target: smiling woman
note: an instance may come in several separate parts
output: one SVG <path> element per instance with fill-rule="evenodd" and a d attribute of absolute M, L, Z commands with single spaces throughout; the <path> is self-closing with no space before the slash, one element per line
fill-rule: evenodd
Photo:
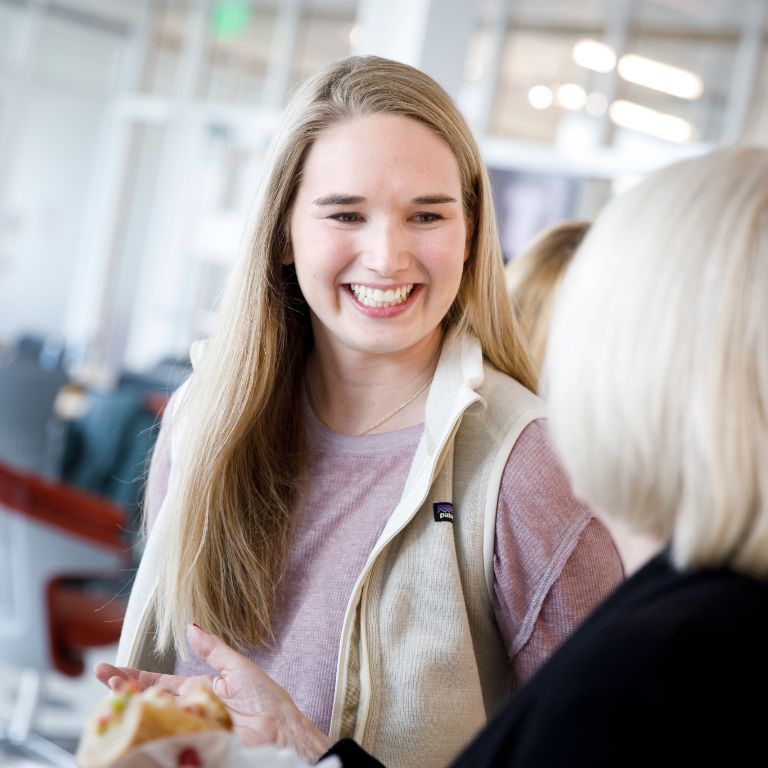
<path fill-rule="evenodd" d="M 454 103 L 433 80 L 409 66 L 374 57 L 345 59 L 304 83 L 287 109 L 254 212 L 253 234 L 230 283 L 218 328 L 203 350 L 192 350 L 195 372 L 167 409 L 151 470 L 147 509 L 150 534 L 132 593 L 118 659 L 123 668 L 101 667 L 101 679 L 137 674 L 135 669 L 211 675 L 198 646 L 187 646 L 185 623 L 192 621 L 244 652 L 248 677 L 260 666 L 256 684 L 230 690 L 225 699 L 248 740 L 290 740 L 314 760 L 330 738 L 352 737 L 393 766 L 444 765 L 621 577 L 621 564 L 609 535 L 588 509 L 576 501 L 547 441 L 533 374 L 507 301 L 489 181 L 475 142 Z M 305 738 L 288 739 L 286 711 L 305 713 Z"/>

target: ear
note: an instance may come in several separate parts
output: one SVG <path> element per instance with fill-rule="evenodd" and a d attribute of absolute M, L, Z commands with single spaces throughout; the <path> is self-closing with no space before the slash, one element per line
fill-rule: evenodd
<path fill-rule="evenodd" d="M 280 262 L 283 266 L 287 266 L 293 264 L 294 260 L 292 248 L 289 243 L 288 249 L 285 254 L 281 257 Z"/>

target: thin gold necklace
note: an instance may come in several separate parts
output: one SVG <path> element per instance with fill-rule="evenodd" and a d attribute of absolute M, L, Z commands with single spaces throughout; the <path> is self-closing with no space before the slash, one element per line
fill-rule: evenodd
<path fill-rule="evenodd" d="M 380 426 L 386 422 L 406 407 L 422 394 L 432 382 L 433 377 L 430 377 L 419 389 L 404 402 L 384 417 L 373 424 L 358 434 L 357 436 L 363 436 Z M 315 413 L 319 419 L 317 404 L 313 393 L 311 384 L 308 376 L 305 376 L 305 380 L 306 388 L 310 403 Z"/>

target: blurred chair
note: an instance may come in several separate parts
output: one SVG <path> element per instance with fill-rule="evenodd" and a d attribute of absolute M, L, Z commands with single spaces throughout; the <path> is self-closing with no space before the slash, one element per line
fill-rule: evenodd
<path fill-rule="evenodd" d="M 123 596 L 115 596 L 125 584 L 131 567 L 130 552 L 125 542 L 125 514 L 118 506 L 82 491 L 0 464 L 0 661 L 26 671 L 21 678 L 15 711 L 5 729 L 5 744 L 12 743 L 17 750 L 36 753 L 57 765 L 66 765 L 69 758 L 59 755 L 63 762 L 55 762 L 56 748 L 32 732 L 41 689 L 40 675 L 54 669 L 66 675 L 79 675 L 83 670 L 83 654 L 88 648 L 117 643 L 124 613 Z"/>
<path fill-rule="evenodd" d="M 30 358 L 25 355 L 19 355 L 0 367 L 0 461 L 7 462 L 28 471 L 43 473 L 47 470 L 48 455 L 47 428 L 53 412 L 53 404 L 58 392 L 69 380 L 64 370 L 58 367 L 45 368 L 40 365 L 37 357 Z"/>
<path fill-rule="evenodd" d="M 123 371 L 113 389 L 84 389 L 65 406 L 64 400 L 71 397 L 76 387 L 67 387 L 57 400 L 56 417 L 50 428 L 51 475 L 74 486 L 97 493 L 121 505 L 128 512 L 129 527 L 134 532 L 138 531 L 142 494 L 150 457 L 159 429 L 159 418 L 171 394 L 186 378 L 191 370 L 189 361 L 170 357 L 161 360 L 152 368 L 144 372 Z"/>
<path fill-rule="evenodd" d="M 127 528 L 134 535 L 138 532 L 141 500 L 149 458 L 158 433 L 159 415 L 168 397 L 162 394 L 130 387 L 120 387 L 110 390 L 90 390 L 83 394 L 86 405 L 81 415 L 71 419 L 60 419 L 51 431 L 51 436 L 58 429 L 59 454 L 55 471 L 58 478 L 66 483 L 110 499 L 125 511 Z"/>
<path fill-rule="evenodd" d="M 53 334 L 44 336 L 33 334 L 23 334 L 17 338 L 15 346 L 15 358 L 37 363 L 42 369 L 51 370 L 62 367 L 66 350 L 63 337 Z"/>

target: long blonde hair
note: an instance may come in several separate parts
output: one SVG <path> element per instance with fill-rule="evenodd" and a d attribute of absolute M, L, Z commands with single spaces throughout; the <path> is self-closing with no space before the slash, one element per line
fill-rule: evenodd
<path fill-rule="evenodd" d="M 510 300 L 520 322 L 521 331 L 528 344 L 537 372 L 542 369 L 551 315 L 558 287 L 574 253 L 589 229 L 590 222 L 580 220 L 571 220 L 557 223 L 542 231 L 506 267 L 506 277 Z"/>
<path fill-rule="evenodd" d="M 471 248 L 458 294 L 443 323 L 444 327 L 470 331 L 478 337 L 489 361 L 533 390 L 536 383 L 526 350 L 521 343 L 505 292 L 503 266 L 488 177 L 472 134 L 450 97 L 427 75 L 407 65 L 376 57 L 354 57 L 337 63 L 305 82 L 291 100 L 271 150 L 264 181 L 254 209 L 252 233 L 229 282 L 218 325 L 186 389 L 172 428 L 181 430 L 168 498 L 164 529 L 167 545 L 154 602 L 157 650 L 164 651 L 172 644 L 182 653 L 185 622 L 193 621 L 239 648 L 270 641 L 271 615 L 278 583 L 286 567 L 292 532 L 292 514 L 302 487 L 305 449 L 299 390 L 312 341 L 308 309 L 298 287 L 293 267 L 282 264 L 290 251 L 289 224 L 291 207 L 300 182 L 304 158 L 318 134 L 335 123 L 379 112 L 408 116 L 430 127 L 451 146 L 460 170 Z"/>

